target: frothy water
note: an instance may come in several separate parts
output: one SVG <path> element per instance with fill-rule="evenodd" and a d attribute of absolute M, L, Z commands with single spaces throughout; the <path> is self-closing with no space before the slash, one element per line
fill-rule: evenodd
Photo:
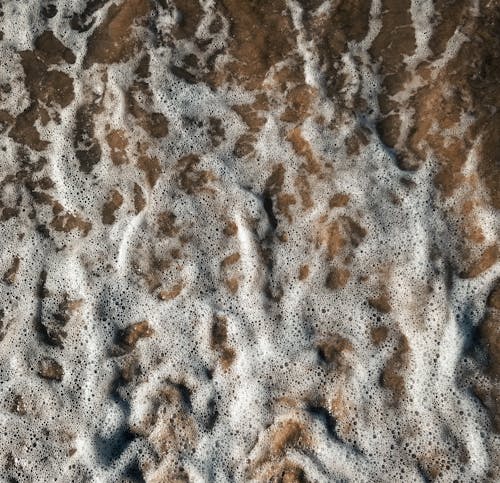
<path fill-rule="evenodd" d="M 7 482 L 174 482 L 237 481 L 292 482 L 495 481 L 499 480 L 500 296 L 498 250 L 500 11 L 494 1 L 372 0 L 232 0 L 2 1 L 0 92 L 0 243 L 0 382 L 0 477 Z"/>

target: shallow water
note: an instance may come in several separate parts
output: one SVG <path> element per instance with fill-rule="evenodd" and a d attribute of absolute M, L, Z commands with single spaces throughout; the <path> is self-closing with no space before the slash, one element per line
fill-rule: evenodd
<path fill-rule="evenodd" d="M 500 380 L 500 292 L 498 254 L 500 91 L 500 6 L 490 0 L 261 0 L 6 1 L 1 2 L 0 32 L 0 244 L 0 479 L 7 482 L 184 482 L 382 482 L 405 481 L 479 482 L 499 480 Z"/>

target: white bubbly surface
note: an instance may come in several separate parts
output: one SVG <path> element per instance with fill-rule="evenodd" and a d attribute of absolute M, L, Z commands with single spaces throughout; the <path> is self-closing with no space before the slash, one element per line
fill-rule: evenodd
<path fill-rule="evenodd" d="M 344 80 L 341 103 L 327 90 L 328 72 L 300 0 L 285 1 L 282 16 L 290 19 L 293 43 L 287 56 L 272 63 L 258 89 L 247 88 L 246 81 L 190 82 L 170 69 L 192 52 L 201 63 L 218 51 L 215 65 L 222 71 L 231 68 L 231 16 L 214 1 L 200 1 L 201 11 L 190 37 L 172 36 L 181 14 L 175 2 L 157 2 L 126 31 L 127 37 L 140 39 L 122 61 L 86 63 L 88 38 L 105 22 L 113 2 L 105 2 L 90 15 L 92 26 L 82 33 L 70 27 L 71 16 L 93 2 L 58 0 L 54 17 L 44 18 L 39 0 L 3 2 L 0 83 L 12 85 L 0 107 L 15 118 L 33 103 L 18 52 L 35 50 L 35 40 L 47 29 L 76 56 L 73 62 L 57 61 L 46 67 L 69 75 L 75 95 L 65 106 L 45 100 L 48 122 L 41 113 L 33 124 L 47 145 L 41 150 L 1 133 L 2 206 L 18 207 L 17 215 L 0 223 L 0 273 L 6 273 L 18 257 L 19 265 L 14 277 L 1 283 L 2 319 L 0 349 L 0 480 L 5 482 L 232 481 L 390 482 L 397 481 L 493 481 L 499 441 L 488 411 L 464 380 L 486 361 L 470 354 L 474 331 L 484 316 L 486 300 L 500 270 L 496 263 L 475 277 L 461 277 L 448 263 L 458 256 L 456 219 L 448 215 L 466 188 L 459 188 L 451 198 L 441 199 L 435 188 L 436 158 L 429 150 L 417 170 L 406 172 L 398 168 L 395 152 L 377 136 L 378 100 L 383 76 L 367 52 L 382 27 L 382 2 L 371 2 L 369 28 L 361 40 L 350 40 L 335 62 Z M 276 86 L 274 74 L 298 61 L 306 84 L 314 93 L 306 114 L 293 122 L 282 120 L 289 100 Z M 410 72 L 427 56 L 433 12 L 432 1 L 411 1 L 416 50 L 404 60 Z M 90 170 L 82 170 L 76 151 L 75 133 L 80 106 L 95 106 L 90 118 L 100 152 Z M 147 114 L 160 112 L 168 122 L 168 134 L 154 136 L 132 110 L 129 92 L 135 82 L 149 84 L 132 94 Z M 497 242 L 498 213 L 486 203 L 476 205 L 474 215 L 482 229 L 484 246 Z M 90 225 L 57 230 L 57 208 L 38 200 L 33 192 L 46 192 L 63 207 L 61 213 L 74 214 Z M 265 109 L 255 108 L 262 121 L 253 131 L 233 106 L 254 104 L 262 91 L 271 99 Z M 125 132 L 124 163 L 113 163 L 107 136 L 114 129 Z M 434 66 L 441 70 L 468 38 L 457 31 Z M 416 76 L 395 98 L 404 104 L 424 81 Z M 235 155 L 236 140 L 251 131 L 251 154 Z M 330 271 L 344 267 L 349 277 L 337 287 L 327 283 Z M 157 179 L 149 179 L 140 156 L 158 160 Z M 338 1 L 313 2 L 317 18 L 336 8 Z M 460 137 L 472 120 L 464 115 L 448 134 Z M 145 53 L 149 54 L 149 76 L 139 79 L 136 70 Z M 402 136 L 411 129 L 415 111 L 401 113 Z M 117 206 L 107 223 L 102 209 L 116 191 Z M 475 173 L 477 161 L 472 146 L 462 173 Z M 299 195 L 300 175 L 308 179 L 310 204 Z M 361 130 L 365 141 L 356 152 L 349 149 L 349 140 Z M 277 189 L 268 179 L 279 164 L 285 168 Z M 373 343 L 373 327 L 387 327 L 385 341 Z M 210 134 L 210 118 L 220 119 L 223 135 Z M 370 301 L 384 294 L 391 307 L 386 311 Z M 295 146 L 289 133 L 297 127 L 305 151 Z M 278 197 L 287 193 L 295 199 L 285 212 Z M 339 193 L 348 195 L 348 202 L 336 206 L 329 201 Z M 308 156 L 322 167 L 317 173 L 307 171 Z M 144 321 L 145 332 L 134 340 L 133 326 Z M 184 170 L 181 159 L 192 154 L 199 158 Z M 215 18 L 223 18 L 220 32 L 209 31 Z M 41 374 L 55 363 L 61 375 Z M 48 190 L 39 186 L 45 176 L 54 183 Z M 355 107 L 354 96 L 364 100 L 364 108 Z M 41 155 L 47 161 L 38 169 L 33 167 Z M 138 190 L 144 207 L 134 205 Z M 479 183 L 478 197 L 488 197 Z"/>

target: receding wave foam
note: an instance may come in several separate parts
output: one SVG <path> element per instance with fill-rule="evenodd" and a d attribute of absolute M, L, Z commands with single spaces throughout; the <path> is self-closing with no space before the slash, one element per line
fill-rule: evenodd
<path fill-rule="evenodd" d="M 490 2 L 431 2 L 418 0 L 278 1 L 105 0 L 43 2 L 29 1 L 2 4 L 0 92 L 0 299 L 0 474 L 4 481 L 218 481 L 322 482 L 337 481 L 494 481 L 499 479 L 498 430 L 499 339 L 498 182 L 498 9 Z"/>

